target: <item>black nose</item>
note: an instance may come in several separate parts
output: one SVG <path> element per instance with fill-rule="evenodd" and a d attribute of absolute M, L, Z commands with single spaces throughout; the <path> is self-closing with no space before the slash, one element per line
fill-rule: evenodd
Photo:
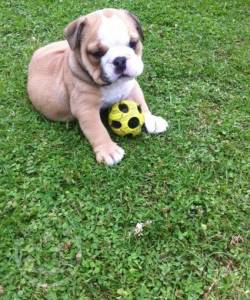
<path fill-rule="evenodd" d="M 126 57 L 120 56 L 122 57 L 116 57 L 113 62 L 114 66 L 116 67 L 116 71 L 120 73 L 121 72 L 123 72 L 126 68 Z"/>

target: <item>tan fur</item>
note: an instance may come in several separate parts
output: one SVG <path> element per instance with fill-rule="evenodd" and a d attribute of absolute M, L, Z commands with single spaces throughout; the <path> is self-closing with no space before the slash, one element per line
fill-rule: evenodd
<path fill-rule="evenodd" d="M 110 158 L 114 158 L 121 149 L 111 139 L 107 131 L 101 121 L 99 112 L 102 105 L 102 97 L 99 85 L 104 83 L 100 76 L 100 65 L 87 54 L 90 47 L 99 47 L 96 34 L 100 25 L 100 20 L 94 13 L 80 18 L 70 23 L 65 31 L 68 41 L 61 41 L 50 44 L 35 51 L 29 65 L 28 80 L 28 94 L 35 108 L 50 120 L 59 121 L 64 121 L 77 119 L 84 134 L 91 144 L 96 155 L 97 161 L 108 163 Z M 131 36 L 139 37 L 131 18 L 122 10 L 107 9 L 104 12 L 107 17 L 117 14 L 127 22 Z M 141 105 L 144 112 L 149 111 L 142 92 L 138 84 L 136 84 L 130 95 L 133 100 L 137 101 Z M 84 37 L 81 33 L 80 40 L 80 47 L 77 48 L 78 37 L 73 35 L 80 26 L 84 27 Z M 97 84 L 93 84 L 87 75 L 84 73 L 79 65 L 81 61 L 94 79 Z M 137 54 L 141 56 L 142 50 L 142 44 L 140 43 Z M 77 47 L 72 50 L 75 45 Z"/>

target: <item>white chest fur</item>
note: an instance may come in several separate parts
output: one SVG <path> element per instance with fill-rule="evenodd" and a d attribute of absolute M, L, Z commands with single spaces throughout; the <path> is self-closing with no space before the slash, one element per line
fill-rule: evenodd
<path fill-rule="evenodd" d="M 113 83 L 109 86 L 103 87 L 101 89 L 103 100 L 103 108 L 110 106 L 115 103 L 118 102 L 123 99 L 127 99 L 129 96 L 131 91 L 135 84 L 135 79 L 129 80 L 125 78 L 124 79 L 117 80 L 119 81 Z"/>

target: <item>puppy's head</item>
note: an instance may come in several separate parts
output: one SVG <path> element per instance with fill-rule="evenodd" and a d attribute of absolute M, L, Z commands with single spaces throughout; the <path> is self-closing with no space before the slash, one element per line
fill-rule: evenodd
<path fill-rule="evenodd" d="M 75 54 L 82 65 L 88 72 L 94 81 L 100 85 L 110 84 L 122 78 L 126 78 L 130 79 L 138 76 L 143 72 L 142 51 L 143 32 L 137 17 L 125 10 L 111 9 L 104 9 L 79 18 L 68 25 L 65 30 L 65 35 L 71 49 Z"/>

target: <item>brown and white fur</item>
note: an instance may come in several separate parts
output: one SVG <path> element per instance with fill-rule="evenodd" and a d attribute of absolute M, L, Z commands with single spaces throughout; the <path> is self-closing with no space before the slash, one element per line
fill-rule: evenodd
<path fill-rule="evenodd" d="M 164 132 L 168 126 L 167 122 L 160 117 L 152 115 L 145 101 L 143 93 L 135 78 L 143 72 L 142 51 L 142 45 L 143 33 L 137 18 L 127 11 L 115 9 L 103 9 L 81 17 L 69 24 L 65 29 L 65 36 L 67 41 L 61 41 L 53 43 L 39 49 L 34 53 L 29 66 L 28 79 L 28 94 L 35 108 L 50 120 L 61 121 L 66 121 L 77 118 L 84 134 L 92 146 L 98 162 L 102 162 L 108 165 L 112 165 L 119 162 L 124 157 L 124 150 L 112 141 L 100 118 L 100 112 L 101 108 L 107 107 L 123 99 L 132 99 L 140 105 L 145 116 L 145 125 L 148 133 L 157 133 Z"/>

